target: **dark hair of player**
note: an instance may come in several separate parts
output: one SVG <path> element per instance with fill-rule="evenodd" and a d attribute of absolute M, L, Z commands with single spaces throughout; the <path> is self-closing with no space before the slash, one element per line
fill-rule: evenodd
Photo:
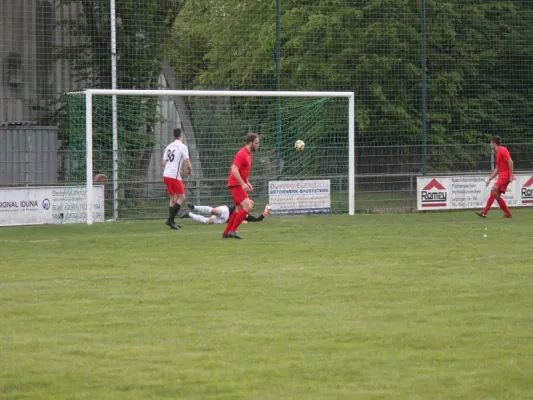
<path fill-rule="evenodd" d="M 175 128 L 173 132 L 173 135 L 175 139 L 180 139 L 182 135 L 182 132 L 180 128 Z"/>
<path fill-rule="evenodd" d="M 246 144 L 247 144 L 254 142 L 258 137 L 259 136 L 255 133 L 251 132 L 247 134 L 246 139 Z"/>
<path fill-rule="evenodd" d="M 501 144 L 501 137 L 499 136 L 492 136 L 491 141 L 498 146 L 502 145 Z"/>

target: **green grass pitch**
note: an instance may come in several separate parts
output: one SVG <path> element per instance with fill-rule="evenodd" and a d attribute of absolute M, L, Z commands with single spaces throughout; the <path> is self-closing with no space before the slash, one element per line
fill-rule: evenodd
<path fill-rule="evenodd" d="M 516 209 L 514 220 L 502 220 L 500 210 L 494 210 L 486 221 L 469 212 L 412 214 L 267 218 L 264 222 L 245 225 L 239 229 L 245 240 L 220 239 L 221 226 L 206 226 L 187 219 L 181 232 L 167 229 L 164 221 L 0 228 L 0 399 L 514 399 L 533 399 L 533 211 Z"/>

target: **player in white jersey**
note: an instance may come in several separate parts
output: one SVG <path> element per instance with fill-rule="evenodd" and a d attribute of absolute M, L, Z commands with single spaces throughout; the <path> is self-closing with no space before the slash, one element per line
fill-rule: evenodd
<path fill-rule="evenodd" d="M 182 143 L 182 133 L 180 128 L 176 128 L 173 133 L 175 140 L 165 148 L 162 163 L 164 169 L 163 178 L 170 198 L 169 205 L 169 217 L 165 224 L 172 229 L 179 229 L 182 227 L 175 223 L 175 218 L 185 200 L 185 189 L 182 180 L 182 167 L 184 163 L 186 167 L 188 176 L 192 174 L 192 168 L 189 156 L 188 148 Z"/>
<path fill-rule="evenodd" d="M 182 218 L 191 218 L 198 222 L 206 224 L 225 224 L 229 219 L 230 215 L 234 212 L 236 207 L 232 205 L 233 206 L 222 205 L 214 208 L 209 206 L 198 206 L 189 204 L 188 207 L 192 210 L 181 217 Z M 248 214 L 244 220 L 248 222 L 261 222 L 270 212 L 270 208 L 267 204 L 262 214 L 258 217 Z M 211 215 L 209 218 L 192 212 L 193 211 L 198 211 L 198 212 Z"/>

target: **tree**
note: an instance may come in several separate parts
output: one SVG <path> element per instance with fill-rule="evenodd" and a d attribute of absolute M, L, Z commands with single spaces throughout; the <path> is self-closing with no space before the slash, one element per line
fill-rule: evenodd
<path fill-rule="evenodd" d="M 419 3 L 406 0 L 283 0 L 282 5 L 281 28 L 281 85 L 285 90 L 354 90 L 357 97 L 357 144 L 361 151 L 368 150 L 372 172 L 383 171 L 392 166 L 395 171 L 418 172 L 421 150 L 421 56 Z M 431 167 L 437 171 L 451 168 L 478 169 L 489 159 L 486 143 L 489 135 L 499 133 L 509 142 L 531 141 L 533 114 L 531 64 L 533 60 L 533 9 L 529 1 L 427 0 L 428 107 L 428 138 Z M 184 85 L 189 88 L 236 89 L 258 89 L 271 90 L 275 88 L 275 22 L 274 3 L 257 0 L 237 1 L 196 0 L 185 7 L 178 18 L 175 31 L 178 41 L 179 57 L 174 57 L 177 75 L 186 70 Z M 388 158 L 380 164 L 377 151 Z"/>
<path fill-rule="evenodd" d="M 455 162 L 459 159 L 472 168 L 476 168 L 476 163 L 483 162 L 482 166 L 488 165 L 488 151 L 486 145 L 491 134 L 501 134 L 508 143 L 531 140 L 532 102 L 530 91 L 532 80 L 529 72 L 533 54 L 531 44 L 532 35 L 530 27 L 533 22 L 531 8 L 524 8 L 515 2 L 448 1 L 444 2 L 430 2 L 429 58 L 429 78 L 430 142 L 437 145 L 454 144 Z M 446 153 L 453 147 L 447 146 Z M 440 155 L 441 163 L 445 156 Z"/>
<path fill-rule="evenodd" d="M 118 87 L 144 89 L 157 88 L 157 81 L 162 68 L 160 62 L 168 51 L 172 38 L 171 34 L 175 19 L 186 0 L 116 0 L 117 76 Z M 77 79 L 81 87 L 104 88 L 111 88 L 111 53 L 109 0 L 61 0 L 61 7 L 81 5 L 81 14 L 74 18 L 61 20 L 60 24 L 75 44 L 66 44 L 57 49 L 58 58 L 68 61 L 74 70 Z"/>

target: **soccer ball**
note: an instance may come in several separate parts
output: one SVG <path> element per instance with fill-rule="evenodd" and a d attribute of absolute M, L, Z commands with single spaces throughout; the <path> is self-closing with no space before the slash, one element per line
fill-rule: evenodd
<path fill-rule="evenodd" d="M 295 143 L 295 147 L 296 151 L 303 151 L 305 148 L 305 144 L 303 140 L 297 140 Z"/>

